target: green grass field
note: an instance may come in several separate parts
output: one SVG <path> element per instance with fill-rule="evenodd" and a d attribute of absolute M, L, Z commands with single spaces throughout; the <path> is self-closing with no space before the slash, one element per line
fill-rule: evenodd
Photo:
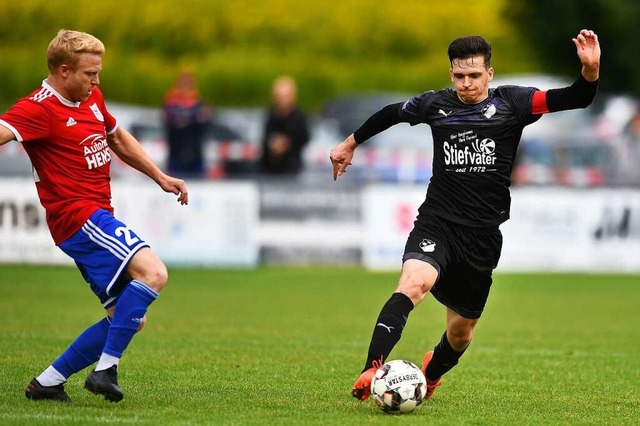
<path fill-rule="evenodd" d="M 121 363 L 119 380 L 126 399 L 114 405 L 82 389 L 87 370 L 72 377 L 65 386 L 74 404 L 27 401 L 23 387 L 62 351 L 83 328 L 102 318 L 101 308 L 74 268 L 0 265 L 0 425 L 83 425 L 87 424 L 182 425 L 285 425 L 529 425 L 638 424 L 640 415 L 640 276 L 610 275 L 497 275 L 485 314 L 477 329 L 474 341 L 458 366 L 445 376 L 445 384 L 415 413 L 397 416 L 381 413 L 370 400 L 360 404 L 349 396 L 350 386 L 360 371 L 377 313 L 394 287 L 397 275 L 342 268 L 263 268 L 253 271 L 199 270 L 171 270 L 170 283 L 149 312 L 147 328 L 134 339 Z M 423 353 L 437 342 L 444 328 L 444 308 L 430 297 L 412 313 L 402 339 L 390 356 L 420 362 Z"/>

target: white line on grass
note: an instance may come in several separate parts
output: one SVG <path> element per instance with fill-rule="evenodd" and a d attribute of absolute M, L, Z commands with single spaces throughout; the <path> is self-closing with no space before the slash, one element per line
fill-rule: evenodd
<path fill-rule="evenodd" d="M 82 421 L 106 423 L 131 424 L 138 423 L 142 421 L 136 417 L 132 418 L 119 418 L 103 416 L 91 416 L 87 415 L 81 416 L 69 414 L 70 415 L 60 415 L 44 413 L 24 413 L 20 414 L 6 413 L 0 413 L 0 419 L 4 419 L 21 420 L 28 419 L 70 421 Z"/>

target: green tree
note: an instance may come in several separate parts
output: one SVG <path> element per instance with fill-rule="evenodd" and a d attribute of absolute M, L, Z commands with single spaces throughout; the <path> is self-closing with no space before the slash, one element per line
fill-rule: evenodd
<path fill-rule="evenodd" d="M 572 76 L 576 74 L 577 59 L 571 39 L 581 28 L 592 29 L 598 34 L 603 51 L 601 65 L 601 89 L 608 92 L 622 92 L 640 95 L 640 71 L 636 64 L 638 55 L 637 43 L 640 38 L 640 2 L 636 0 L 538 0 L 534 1 L 516 0 L 509 4 L 505 10 L 506 17 L 515 21 L 524 40 L 536 54 L 537 59 L 551 72 Z M 573 62 L 566 58 L 576 58 Z"/>
<path fill-rule="evenodd" d="M 412 92 L 441 88 L 448 85 L 446 49 L 452 38 L 472 34 L 483 34 L 495 47 L 494 64 L 500 74 L 537 70 L 514 25 L 503 18 L 502 13 L 509 0 L 437 2 L 418 0 L 331 0 L 305 2 L 297 0 L 113 0 L 82 4 L 68 0 L 0 0 L 4 21 L 11 23 L 0 28 L 0 100 L 14 100 L 32 90 L 46 74 L 45 47 L 59 28 L 67 28 L 90 32 L 103 40 L 107 48 L 102 75 L 102 84 L 109 99 L 138 104 L 157 105 L 180 68 L 187 67 L 194 69 L 203 96 L 211 103 L 219 105 L 263 105 L 269 102 L 269 88 L 273 79 L 280 74 L 289 74 L 298 79 L 302 104 L 314 108 L 326 98 L 347 92 L 382 90 Z"/>

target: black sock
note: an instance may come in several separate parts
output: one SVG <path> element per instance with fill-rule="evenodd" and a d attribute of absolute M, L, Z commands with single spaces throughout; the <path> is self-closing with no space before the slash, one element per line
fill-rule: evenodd
<path fill-rule="evenodd" d="M 376 321 L 368 352 L 368 357 L 363 371 L 372 367 L 374 361 L 384 361 L 400 338 L 410 312 L 414 308 L 414 304 L 407 296 L 402 293 L 394 293 L 384 305 Z"/>
<path fill-rule="evenodd" d="M 426 370 L 426 376 L 431 380 L 436 380 L 457 365 L 460 358 L 466 350 L 467 348 L 464 349 L 460 352 L 454 350 L 451 346 L 447 338 L 446 330 L 439 343 L 434 349 L 434 354 L 432 359 L 429 363 Z"/>

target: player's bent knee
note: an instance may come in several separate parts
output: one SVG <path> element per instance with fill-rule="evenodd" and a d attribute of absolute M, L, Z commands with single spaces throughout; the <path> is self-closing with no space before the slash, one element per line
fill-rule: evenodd
<path fill-rule="evenodd" d="M 168 281 L 168 272 L 166 266 L 163 264 L 155 270 L 155 277 L 154 281 L 156 286 L 158 287 L 157 291 L 160 291 L 165 286 Z"/>
<path fill-rule="evenodd" d="M 405 294 L 415 303 L 421 301 L 430 290 L 435 283 L 436 275 L 432 276 L 421 271 L 419 272 L 403 271 L 400 278 L 397 290 Z"/>
<path fill-rule="evenodd" d="M 472 334 L 470 333 L 466 335 L 453 335 L 449 337 L 450 341 L 450 345 L 455 349 L 460 350 L 466 348 L 470 343 L 472 338 Z"/>
<path fill-rule="evenodd" d="M 425 283 L 423 279 L 416 275 L 410 274 L 402 274 L 397 290 L 398 291 L 404 294 L 411 299 L 415 306 L 422 301 L 427 291 L 424 291 L 425 287 Z"/>
<path fill-rule="evenodd" d="M 475 322 L 474 322 L 464 326 L 449 327 L 447 335 L 451 345 L 454 349 L 461 350 L 467 347 L 470 343 L 472 339 Z"/>
<path fill-rule="evenodd" d="M 159 259 L 155 253 L 148 248 L 143 248 L 132 259 L 127 268 L 127 272 L 131 278 L 140 281 L 155 291 L 160 292 L 164 287 L 168 280 L 168 272 L 166 267 L 163 262 Z"/>
<path fill-rule="evenodd" d="M 166 266 L 161 263 L 159 265 L 155 265 L 154 267 L 149 269 L 145 274 L 145 277 L 141 279 L 146 285 L 154 290 L 154 291 L 159 292 L 164 288 L 168 280 L 168 272 Z"/>

